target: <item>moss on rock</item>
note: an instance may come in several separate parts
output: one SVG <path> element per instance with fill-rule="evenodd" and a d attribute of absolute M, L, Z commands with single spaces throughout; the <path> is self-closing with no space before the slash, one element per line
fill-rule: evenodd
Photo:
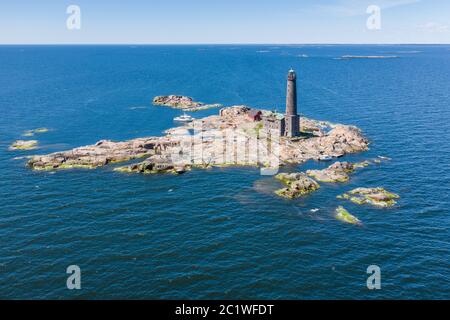
<path fill-rule="evenodd" d="M 362 168 L 366 167 L 370 165 L 370 162 L 367 160 L 361 162 L 355 163 L 353 165 L 355 169 L 358 168 Z"/>
<path fill-rule="evenodd" d="M 347 223 L 360 225 L 362 224 L 360 220 L 356 217 L 348 212 L 343 206 L 338 206 L 335 211 L 335 218 L 343 222 Z"/>
<path fill-rule="evenodd" d="M 303 173 L 281 173 L 275 176 L 275 178 L 287 186 L 286 187 L 275 191 L 276 194 L 282 197 L 290 199 L 297 198 L 308 194 L 320 188 L 320 186 L 317 182 L 312 179 L 308 177 Z"/>
<path fill-rule="evenodd" d="M 359 205 L 365 204 L 369 204 L 378 207 L 390 207 L 395 205 L 396 203 L 395 199 L 401 198 L 399 195 L 388 191 L 381 187 L 371 188 L 365 188 L 359 187 L 337 197 L 340 199 L 348 199 L 352 202 Z"/>
<path fill-rule="evenodd" d="M 9 148 L 9 150 L 31 150 L 36 149 L 38 145 L 38 141 L 36 140 L 16 140 Z"/>
<path fill-rule="evenodd" d="M 143 162 L 126 166 L 123 166 L 115 168 L 114 171 L 128 173 L 154 174 L 163 173 L 181 174 L 187 171 L 191 170 L 191 166 L 185 165 L 174 165 L 169 163 L 157 162 L 153 162 L 150 160 L 143 161 Z"/>
<path fill-rule="evenodd" d="M 43 128 L 39 128 L 30 130 L 23 131 L 25 132 L 21 135 L 27 137 L 34 136 L 35 133 L 44 133 L 49 131 L 49 129 L 47 128 L 41 127 Z"/>

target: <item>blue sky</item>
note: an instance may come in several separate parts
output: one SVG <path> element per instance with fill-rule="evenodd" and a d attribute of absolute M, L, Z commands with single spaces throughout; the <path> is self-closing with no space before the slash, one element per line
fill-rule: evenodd
<path fill-rule="evenodd" d="M 0 0 L 0 44 L 79 43 L 91 44 L 96 43 L 146 43 L 150 44 L 169 43 L 187 44 L 192 43 L 389 43 L 450 43 L 450 0 L 444 0 L 254 0 L 130 0 L 126 1 L 112 0 L 16 0 L 12 1 Z M 66 8 L 73 4 L 81 7 L 81 30 L 68 30 L 66 26 L 67 13 Z M 365 23 L 369 16 L 365 11 L 369 5 L 378 5 L 381 9 L 381 30 L 368 30 Z"/>

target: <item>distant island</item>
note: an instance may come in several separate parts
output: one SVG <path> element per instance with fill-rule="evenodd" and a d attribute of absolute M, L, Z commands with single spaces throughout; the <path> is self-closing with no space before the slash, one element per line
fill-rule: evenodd
<path fill-rule="evenodd" d="M 394 55 L 388 56 L 383 56 L 371 55 L 367 56 L 351 55 L 344 55 L 339 58 L 336 59 L 340 59 L 342 60 L 351 59 L 386 59 L 399 58 L 399 57 Z"/>

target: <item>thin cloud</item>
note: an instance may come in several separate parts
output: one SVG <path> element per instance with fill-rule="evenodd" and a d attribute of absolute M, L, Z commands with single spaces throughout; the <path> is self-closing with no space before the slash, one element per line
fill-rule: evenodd
<path fill-rule="evenodd" d="M 418 26 L 421 30 L 433 33 L 443 33 L 448 32 L 450 31 L 450 27 L 447 25 L 442 24 L 434 22 L 429 22 Z"/>

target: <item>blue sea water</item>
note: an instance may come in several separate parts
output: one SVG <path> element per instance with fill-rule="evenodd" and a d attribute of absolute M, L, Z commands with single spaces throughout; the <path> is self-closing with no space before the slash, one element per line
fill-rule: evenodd
<path fill-rule="evenodd" d="M 450 167 L 450 46 L 300 46 L 273 46 L 200 45 L 196 46 L 0 46 L 0 298 L 96 298 L 153 298 L 364 299 L 437 299 L 450 298 L 450 219 L 449 215 Z M 286 73 L 292 66 L 298 73 L 299 111 L 307 117 L 357 125 L 371 141 L 369 152 L 343 157 L 350 161 L 358 161 L 383 155 L 393 159 L 356 172 L 346 184 L 322 184 L 321 189 L 307 197 L 288 201 L 271 194 L 278 185 L 272 178 L 261 176 L 257 168 L 229 168 L 193 171 L 182 175 L 129 175 L 115 172 L 109 167 L 92 170 L 72 170 L 53 172 L 35 172 L 26 167 L 23 156 L 48 153 L 94 143 L 101 139 L 121 140 L 161 134 L 166 129 L 174 126 L 173 118 L 181 112 L 151 105 L 154 95 L 177 94 L 188 95 L 206 103 L 239 104 L 283 111 Z M 382 186 L 401 195 L 398 205 L 390 209 L 379 209 L 351 204 L 335 198 L 339 194 L 359 186 Z M 35 135 L 41 148 L 31 151 L 9 151 L 8 146 L 26 130 L 47 126 L 52 131 Z M 344 224 L 333 217 L 334 208 L 342 204 L 363 222 L 363 227 Z M 66 289 L 66 267 L 79 265 L 82 273 L 82 290 Z M 378 265 L 381 269 L 381 290 L 369 290 L 366 285 L 368 265 Z M 343 55 L 396 55 L 397 59 L 334 59 Z M 325 167 L 328 163 L 309 162 L 291 170 Z M 217 108 L 196 113 L 195 117 L 216 114 Z"/>

